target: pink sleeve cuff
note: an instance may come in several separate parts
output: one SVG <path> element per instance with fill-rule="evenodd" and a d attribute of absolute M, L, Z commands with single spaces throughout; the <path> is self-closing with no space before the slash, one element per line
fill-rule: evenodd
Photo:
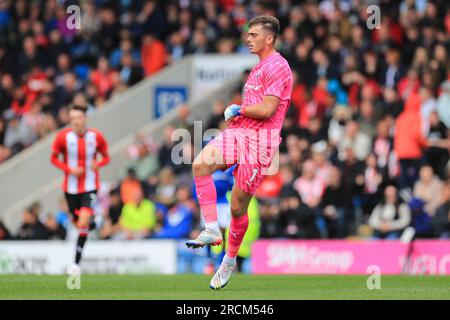
<path fill-rule="evenodd" d="M 245 113 L 245 109 L 246 107 L 245 106 L 241 106 L 240 113 L 241 115 L 245 116 L 244 111 Z"/>

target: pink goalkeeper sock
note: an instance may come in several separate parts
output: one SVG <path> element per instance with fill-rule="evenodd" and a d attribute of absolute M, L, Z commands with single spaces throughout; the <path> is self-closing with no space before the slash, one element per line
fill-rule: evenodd
<path fill-rule="evenodd" d="M 196 192 L 201 211 L 206 225 L 217 224 L 217 197 L 216 190 L 211 174 L 206 176 L 202 176 L 194 177 L 196 189 Z"/>
<path fill-rule="evenodd" d="M 228 247 L 226 255 L 231 258 L 235 258 L 236 257 L 249 224 L 248 212 L 242 216 L 238 217 L 232 217 L 229 233 L 228 242 Z"/>

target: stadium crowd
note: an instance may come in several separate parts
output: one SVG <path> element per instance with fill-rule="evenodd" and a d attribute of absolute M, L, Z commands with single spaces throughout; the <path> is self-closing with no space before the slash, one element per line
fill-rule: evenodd
<path fill-rule="evenodd" d="M 290 63 L 295 76 L 291 105 L 283 126 L 279 173 L 265 178 L 256 195 L 259 201 L 260 238 L 343 238 L 354 236 L 388 239 L 398 239 L 405 227 L 414 226 L 417 237 L 449 238 L 450 234 L 449 130 L 450 126 L 450 5 L 445 1 L 416 0 L 392 1 L 290 1 L 181 0 L 164 2 L 146 1 L 140 6 L 138 1 L 85 1 L 82 13 L 89 26 L 79 31 L 67 30 L 61 22 L 64 13 L 56 1 L 45 1 L 48 8 L 43 12 L 41 5 L 45 2 L 0 1 L 0 107 L 3 117 L 0 123 L 0 162 L 43 136 L 67 123 L 67 105 L 73 102 L 88 104 L 93 112 L 115 94 L 184 55 L 209 52 L 246 53 L 245 43 L 246 21 L 257 14 L 269 14 L 280 18 L 281 28 L 276 47 Z M 98 211 L 105 216 L 105 222 L 97 234 L 101 239 L 185 238 L 200 228 L 198 207 L 192 196 L 191 165 L 173 165 L 170 157 L 174 144 L 170 136 L 177 127 L 191 128 L 193 120 L 187 107 L 180 106 L 178 123 L 166 127 L 162 143 L 156 143 L 151 137 L 138 133 L 135 142 L 129 148 L 130 167 L 124 179 L 116 183 L 104 183 L 99 193 Z M 66 203 L 62 200 L 59 213 L 46 215 L 42 224 L 39 204 L 34 204 L 25 210 L 22 226 L 17 236 L 12 237 L 0 222 L 0 238 L 38 239 L 65 238 L 68 224 Z M 249 72 L 245 72 L 230 101 L 216 101 L 208 128 L 224 128 L 223 111 L 228 104 L 241 102 L 242 86 Z M 382 15 L 380 29 L 369 29 L 366 24 L 368 3 L 380 5 Z M 189 144 L 183 146 L 183 156 L 192 160 L 193 146 Z"/>

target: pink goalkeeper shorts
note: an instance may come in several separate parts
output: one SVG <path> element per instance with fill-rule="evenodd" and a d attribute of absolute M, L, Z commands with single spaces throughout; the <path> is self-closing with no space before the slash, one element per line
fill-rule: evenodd
<path fill-rule="evenodd" d="M 218 136 L 208 143 L 220 151 L 224 160 L 228 167 L 237 164 L 237 166 L 233 173 L 236 179 L 236 183 L 239 188 L 245 192 L 253 195 L 261 184 L 263 180 L 264 176 L 268 174 L 268 170 L 278 149 L 278 144 L 271 146 L 270 141 L 265 132 L 242 128 L 227 128 Z"/>

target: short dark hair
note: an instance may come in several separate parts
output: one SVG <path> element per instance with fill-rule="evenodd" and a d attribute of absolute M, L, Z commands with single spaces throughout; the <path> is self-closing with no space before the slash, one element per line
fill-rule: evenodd
<path fill-rule="evenodd" d="M 72 110 L 76 110 L 84 112 L 82 113 L 87 113 L 87 107 L 80 105 L 73 104 L 69 106 L 69 111 Z"/>
<path fill-rule="evenodd" d="M 250 20 L 249 24 L 249 28 L 256 25 L 260 25 L 266 30 L 273 34 L 274 39 L 274 43 L 275 43 L 277 35 L 278 35 L 280 29 L 280 25 L 278 19 L 272 16 L 271 16 L 259 15 L 261 16 L 257 16 Z"/>

